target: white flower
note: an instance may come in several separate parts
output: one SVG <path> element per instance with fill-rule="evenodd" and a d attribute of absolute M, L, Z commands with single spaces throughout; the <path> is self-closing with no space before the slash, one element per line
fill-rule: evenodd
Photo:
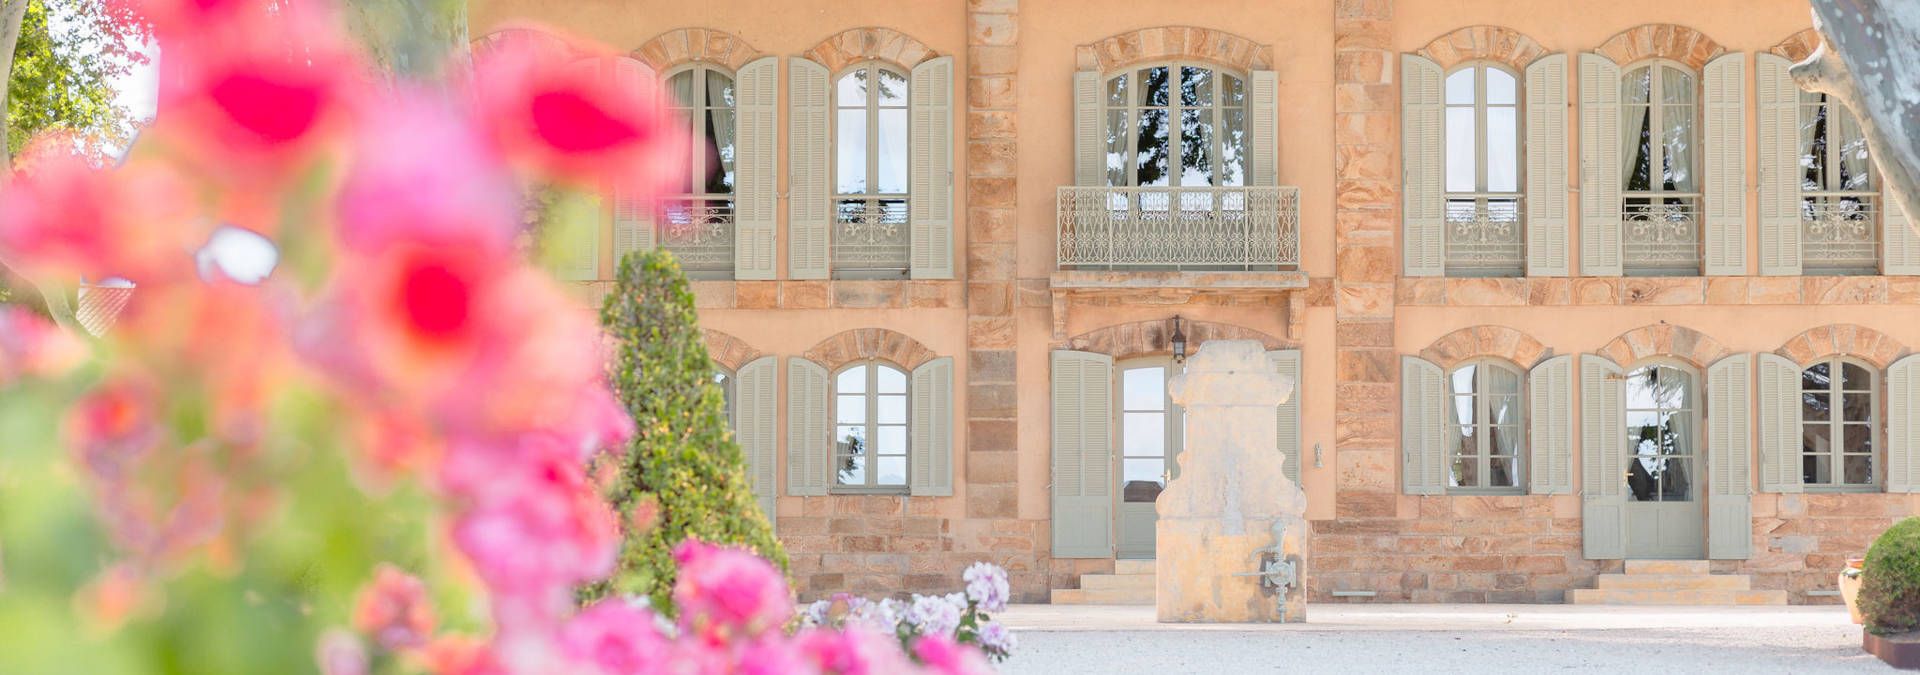
<path fill-rule="evenodd" d="M 1015 636 L 1003 625 L 997 622 L 989 621 L 978 627 L 977 632 L 977 638 L 981 647 L 989 653 L 1010 654 L 1017 642 Z"/>
<path fill-rule="evenodd" d="M 916 627 L 921 635 L 936 635 L 951 636 L 958 627 L 960 622 L 965 603 L 964 597 L 957 594 L 946 596 L 924 596 L 915 594 L 906 613 L 906 620 Z"/>
<path fill-rule="evenodd" d="M 966 583 L 966 596 L 979 606 L 979 610 L 987 612 L 997 612 L 1005 610 L 1010 596 L 1010 587 L 1005 570 L 996 565 L 984 562 L 975 562 L 963 572 L 963 579 Z"/>

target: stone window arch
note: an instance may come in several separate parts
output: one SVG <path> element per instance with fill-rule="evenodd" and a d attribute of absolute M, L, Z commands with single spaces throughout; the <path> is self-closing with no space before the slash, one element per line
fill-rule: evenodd
<path fill-rule="evenodd" d="M 1552 355 L 1552 350 L 1530 335 L 1510 327 L 1494 325 L 1481 325 L 1459 329 L 1442 336 L 1419 352 L 1421 357 L 1449 371 L 1470 360 L 1482 358 L 1493 358 L 1505 361 L 1524 371 Z"/>
<path fill-rule="evenodd" d="M 711 64 L 735 73 L 744 65 L 765 55 L 743 39 L 728 32 L 709 28 L 687 27 L 666 31 L 648 40 L 633 51 L 633 55 L 657 70 L 664 72 L 691 63 Z"/>
<path fill-rule="evenodd" d="M 1832 324 L 1808 329 L 1786 341 L 1774 352 L 1805 368 L 1816 362 L 1836 357 L 1850 357 L 1871 365 L 1876 370 L 1884 371 L 1902 357 L 1910 353 L 1910 349 L 1899 340 L 1873 329 L 1855 324 Z"/>
<path fill-rule="evenodd" d="M 1076 48 L 1076 69 L 1084 71 L 1113 72 L 1150 61 L 1185 60 L 1204 61 L 1241 71 L 1270 70 L 1275 67 L 1272 47 L 1226 31 L 1192 26 L 1163 26 L 1143 28 L 1115 34 Z"/>
<path fill-rule="evenodd" d="M 1704 372 L 1707 367 L 1721 358 L 1732 353 L 1730 349 L 1709 336 L 1689 328 L 1663 322 L 1627 331 L 1610 341 L 1596 352 L 1617 364 L 1638 364 L 1644 360 L 1670 357 L 1684 362 L 1695 371 Z"/>
<path fill-rule="evenodd" d="M 910 35 L 893 29 L 881 27 L 860 27 L 846 30 L 828 37 L 804 52 L 802 56 L 823 65 L 831 72 L 838 73 L 861 61 L 875 60 L 889 63 L 905 71 L 911 71 L 914 66 L 938 56 L 937 51 Z"/>
<path fill-rule="evenodd" d="M 1458 66 L 1471 61 L 1483 61 L 1502 64 L 1513 71 L 1520 72 L 1547 52 L 1538 42 L 1522 33 L 1506 27 L 1489 25 L 1476 25 L 1460 28 L 1436 38 L 1415 52 L 1432 60 L 1446 70 L 1453 70 Z"/>
<path fill-rule="evenodd" d="M 888 362 L 909 372 L 937 357 L 933 351 L 910 336 L 884 328 L 859 328 L 840 332 L 821 341 L 803 353 L 804 357 L 831 372 L 837 372 L 849 363 L 861 360 L 878 360 Z"/>
<path fill-rule="evenodd" d="M 1648 59 L 1661 58 L 1676 62 L 1696 72 L 1702 70 L 1708 62 L 1729 51 L 1704 33 L 1692 28 L 1673 24 L 1644 24 L 1619 32 L 1594 50 L 1623 66 Z"/>

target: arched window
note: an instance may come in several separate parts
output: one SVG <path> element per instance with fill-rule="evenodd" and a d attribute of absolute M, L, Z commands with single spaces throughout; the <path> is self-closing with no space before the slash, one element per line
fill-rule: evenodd
<path fill-rule="evenodd" d="M 664 204 L 659 244 L 673 252 L 684 270 L 693 278 L 732 278 L 734 263 L 736 124 L 734 78 L 728 73 L 708 65 L 693 65 L 668 76 L 673 111 L 687 122 L 690 142 L 685 157 L 687 172 L 675 187 L 676 195 Z"/>
<path fill-rule="evenodd" d="M 1623 166 L 1622 238 L 1624 271 L 1629 274 L 1690 275 L 1700 272 L 1701 252 L 1698 164 L 1698 87 L 1696 75 L 1675 63 L 1657 60 L 1626 71 L 1621 83 Z"/>
<path fill-rule="evenodd" d="M 1522 388 L 1524 377 L 1518 370 L 1493 360 L 1477 360 L 1457 367 L 1448 376 L 1448 461 L 1450 472 L 1449 488 L 1462 491 L 1486 490 L 1517 491 L 1525 486 L 1521 478 L 1524 422 Z"/>
<path fill-rule="evenodd" d="M 1173 63 L 1142 66 L 1108 78 L 1105 87 L 1106 104 L 1107 184 L 1114 187 L 1178 186 L 1191 187 L 1246 185 L 1247 124 L 1248 89 L 1244 77 L 1206 65 Z M 1142 203 L 1140 209 L 1166 210 L 1167 204 Z"/>
<path fill-rule="evenodd" d="M 1521 218 L 1519 80 L 1513 73 L 1501 67 L 1484 63 L 1469 63 L 1447 75 L 1444 85 L 1446 232 L 1446 272 L 1453 276 L 1514 276 L 1522 273 L 1524 261 Z"/>
<path fill-rule="evenodd" d="M 1825 94 L 1802 91 L 1800 97 L 1801 234 L 1802 262 L 1805 274 L 1874 274 L 1879 268 L 1879 231 L 1875 202 L 1877 197 L 1872 162 L 1863 132 L 1851 112 Z"/>
<path fill-rule="evenodd" d="M 909 76 L 891 66 L 871 61 L 856 65 L 839 75 L 833 90 L 835 148 L 834 173 L 836 222 L 832 234 L 832 268 L 837 276 L 861 278 L 898 278 L 906 276 L 909 266 L 910 246 L 909 209 Z"/>
<path fill-rule="evenodd" d="M 1697 394 L 1693 374 L 1685 369 L 1663 364 L 1652 364 L 1634 368 L 1626 376 L 1625 399 L 1627 463 L 1627 499 L 1636 502 L 1687 502 L 1696 500 L 1698 440 Z"/>
<path fill-rule="evenodd" d="M 1843 488 L 1867 488 L 1875 485 L 1876 414 L 1878 385 L 1874 370 L 1851 360 L 1835 358 L 1815 363 L 1801 372 L 1801 460 L 1803 485 Z"/>
<path fill-rule="evenodd" d="M 835 422 L 834 474 L 836 486 L 842 488 L 903 488 L 907 486 L 909 443 L 909 377 L 904 371 L 879 361 L 861 361 L 845 367 L 833 379 L 833 418 Z"/>
<path fill-rule="evenodd" d="M 725 369 L 718 368 L 714 370 L 712 381 L 722 392 L 726 415 L 730 426 L 737 428 L 737 420 L 735 415 L 736 407 L 736 379 L 733 373 Z"/>

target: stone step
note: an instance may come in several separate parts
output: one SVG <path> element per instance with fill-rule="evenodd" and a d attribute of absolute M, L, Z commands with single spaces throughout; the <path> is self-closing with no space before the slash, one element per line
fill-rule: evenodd
<path fill-rule="evenodd" d="M 1151 606 L 1155 604 L 1156 596 L 1152 587 L 1142 589 L 1124 588 L 1092 589 L 1055 589 L 1051 591 L 1051 603 L 1056 604 L 1079 605 L 1132 605 Z"/>
<path fill-rule="evenodd" d="M 1596 605 L 1787 605 L 1788 595 L 1784 590 L 1732 590 L 1724 589 L 1671 591 L 1657 590 L 1587 589 L 1575 589 L 1568 592 L 1567 599 L 1568 604 Z"/>
<path fill-rule="evenodd" d="M 1686 574 L 1701 575 L 1710 574 L 1710 562 L 1705 560 L 1626 560 L 1625 565 L 1625 573 L 1630 575 L 1647 574 L 1670 575 Z"/>
<path fill-rule="evenodd" d="M 1118 559 L 1115 564 L 1115 575 L 1155 574 L 1155 559 Z"/>
<path fill-rule="evenodd" d="M 1675 591 L 1698 590 L 1748 590 L 1752 587 L 1750 577 L 1743 575 L 1680 574 L 1660 574 L 1643 573 L 1639 574 L 1603 574 L 1598 577 L 1598 590 L 1654 590 Z"/>
<path fill-rule="evenodd" d="M 1085 574 L 1080 577 L 1080 589 L 1144 589 L 1151 590 L 1155 588 L 1155 574 L 1121 574 L 1117 575 L 1095 574 Z"/>

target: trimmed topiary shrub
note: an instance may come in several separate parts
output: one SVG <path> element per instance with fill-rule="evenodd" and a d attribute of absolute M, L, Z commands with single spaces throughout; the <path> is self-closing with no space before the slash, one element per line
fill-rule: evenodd
<path fill-rule="evenodd" d="M 600 321 L 615 350 L 610 382 L 636 423 L 636 432 L 623 454 L 609 453 L 598 461 L 617 464 L 617 477 L 607 494 L 626 532 L 617 569 L 610 579 L 583 590 L 584 601 L 614 594 L 645 595 L 663 612 L 673 613 L 670 598 L 677 568 L 671 552 L 684 539 L 749 547 L 784 570 L 788 561 L 750 490 L 741 451 L 730 431 L 723 392 L 714 382 L 714 368 L 698 327 L 693 294 L 675 259 L 663 249 L 629 254 L 620 263 L 615 287 L 603 303 Z"/>
<path fill-rule="evenodd" d="M 1877 538 L 1868 551 L 1862 570 L 1863 579 L 1858 601 L 1867 629 L 1881 636 L 1920 630 L 1920 517 L 1910 517 L 1896 524 Z"/>

